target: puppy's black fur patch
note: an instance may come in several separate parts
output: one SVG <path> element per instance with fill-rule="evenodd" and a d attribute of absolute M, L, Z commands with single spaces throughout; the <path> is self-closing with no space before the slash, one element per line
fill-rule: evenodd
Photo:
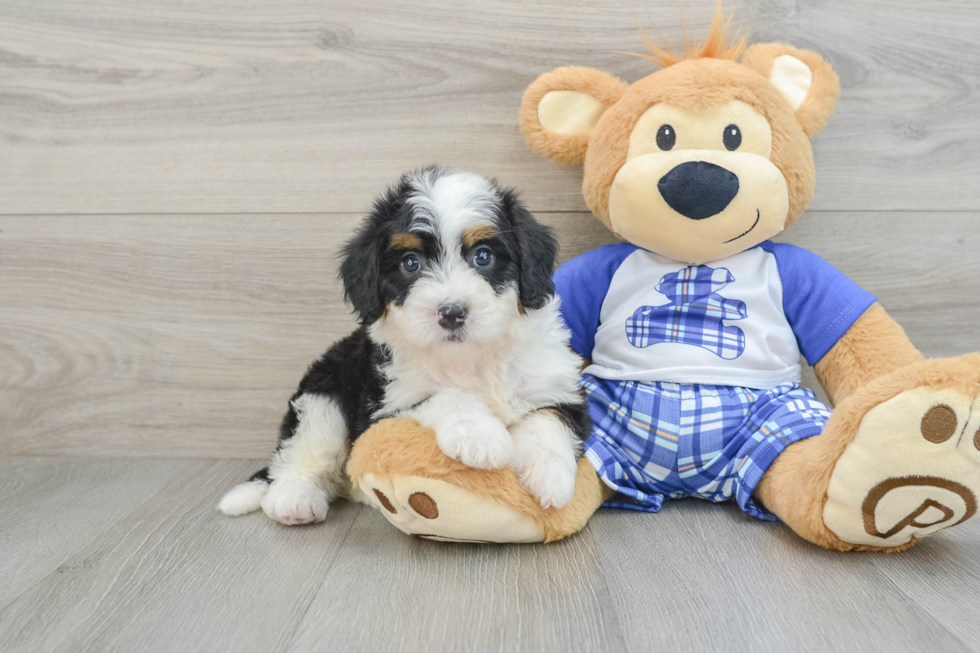
<path fill-rule="evenodd" d="M 360 327 L 351 334 L 332 345 L 322 357 L 311 364 L 290 401 L 280 426 L 277 450 L 293 437 L 299 425 L 299 418 L 292 402 L 305 394 L 316 394 L 330 397 L 339 405 L 344 418 L 349 440 L 353 442 L 372 424 L 371 416 L 380 407 L 384 394 L 385 380 L 380 368 L 391 360 L 386 348 L 373 342 L 368 335 L 365 327 Z M 270 482 L 269 467 L 264 467 L 247 480 L 252 481 L 260 480 Z"/>
<path fill-rule="evenodd" d="M 387 189 L 375 202 L 372 211 L 344 247 L 339 276 L 343 285 L 346 300 L 358 315 L 361 325 L 370 325 L 382 316 L 386 303 L 383 291 L 381 256 L 394 233 L 408 233 L 412 220 L 412 211 L 406 204 L 406 197 L 412 191 L 407 178 L 403 177 L 400 183 Z"/>
<path fill-rule="evenodd" d="M 517 192 L 512 189 L 502 191 L 501 209 L 510 229 L 508 234 L 513 241 L 511 246 L 517 253 L 519 273 L 518 284 L 520 302 L 526 309 L 537 309 L 543 307 L 554 294 L 552 276 L 558 253 L 558 244 L 550 228 L 537 222 L 527 209 L 520 203 Z"/>
<path fill-rule="evenodd" d="M 312 394 L 328 396 L 337 402 L 342 412 L 350 441 L 354 440 L 372 424 L 371 416 L 381 405 L 384 394 L 385 379 L 381 367 L 390 361 L 390 356 L 384 347 L 371 340 L 365 327 L 360 327 L 347 337 L 337 342 L 318 360 L 311 364 L 290 401 L 289 409 L 283 419 L 280 429 L 280 443 L 292 437 L 298 425 L 298 417 L 291 403 L 304 394 Z"/>
<path fill-rule="evenodd" d="M 550 408 L 564 425 L 582 440 L 588 437 L 591 431 L 592 423 L 589 415 L 584 393 L 582 393 L 582 399 L 581 403 L 568 403 L 551 406 Z"/>
<path fill-rule="evenodd" d="M 405 249 L 391 247 L 391 237 L 396 234 L 414 233 L 422 243 L 422 250 L 417 253 L 423 261 L 435 259 L 439 253 L 439 242 L 431 233 L 412 231 L 417 221 L 408 199 L 414 190 L 409 181 L 409 176 L 405 175 L 398 184 L 388 188 L 375 202 L 371 212 L 343 248 L 343 257 L 339 273 L 344 288 L 345 298 L 357 314 L 362 325 L 370 325 L 382 316 L 388 304 L 402 305 L 414 281 L 417 277 L 400 273 L 401 262 L 408 253 Z"/>

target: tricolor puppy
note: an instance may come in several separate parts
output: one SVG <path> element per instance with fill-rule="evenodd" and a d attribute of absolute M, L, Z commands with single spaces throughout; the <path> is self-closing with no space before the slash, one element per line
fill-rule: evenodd
<path fill-rule="evenodd" d="M 376 420 L 397 415 L 409 416 L 436 432 L 438 444 L 447 455 L 469 466 L 490 469 L 511 465 L 525 487 L 545 507 L 566 505 L 571 501 L 581 444 L 589 430 L 589 420 L 578 382 L 581 360 L 568 346 L 569 334 L 561 320 L 551 278 L 557 251 L 555 239 L 519 202 L 515 192 L 474 174 L 431 168 L 408 174 L 376 201 L 373 211 L 346 246 L 340 273 L 347 299 L 360 318 L 361 327 L 332 346 L 322 358 L 312 364 L 289 403 L 271 464 L 225 495 L 218 508 L 232 516 L 261 509 L 284 525 L 323 521 L 330 501 L 349 493 L 345 464 L 352 442 Z"/>

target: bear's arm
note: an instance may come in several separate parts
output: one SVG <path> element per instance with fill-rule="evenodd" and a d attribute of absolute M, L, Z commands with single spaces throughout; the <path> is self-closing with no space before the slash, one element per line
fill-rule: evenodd
<path fill-rule="evenodd" d="M 837 403 L 851 392 L 874 378 L 922 358 L 900 327 L 876 301 L 875 297 L 862 289 L 852 280 L 817 255 L 792 245 L 765 243 L 762 247 L 775 256 L 782 284 L 784 312 L 795 334 L 802 353 L 810 365 L 814 366 L 818 378 L 832 403 Z"/>
<path fill-rule="evenodd" d="M 564 322 L 571 333 L 570 345 L 574 351 L 584 358 L 591 358 L 595 335 L 599 325 L 601 308 L 613 277 L 624 260 L 638 248 L 627 243 L 618 243 L 601 247 L 583 254 L 568 261 L 558 268 L 553 277 L 556 295 L 561 299 L 561 314 Z"/>
<path fill-rule="evenodd" d="M 858 319 L 826 354 L 814 366 L 814 371 L 832 404 L 836 405 L 852 392 L 875 378 L 925 359 L 909 340 L 904 330 L 885 310 L 879 303 L 875 302 Z"/>

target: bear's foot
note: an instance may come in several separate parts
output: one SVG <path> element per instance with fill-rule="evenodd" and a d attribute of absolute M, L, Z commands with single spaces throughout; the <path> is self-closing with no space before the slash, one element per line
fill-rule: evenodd
<path fill-rule="evenodd" d="M 843 550 L 900 550 L 940 531 L 976 516 L 980 494 L 980 354 L 971 355 L 918 362 L 875 380 L 854 392 L 838 405 L 822 434 L 790 445 L 767 471 L 755 492 L 756 498 L 804 538 L 827 548 Z"/>
<path fill-rule="evenodd" d="M 545 533 L 533 519 L 502 503 L 476 495 L 448 482 L 417 476 L 405 476 L 383 477 L 368 472 L 359 478 L 358 486 L 367 498 L 393 525 L 406 534 L 441 541 L 488 543 L 492 542 L 531 543 L 544 541 Z"/>
<path fill-rule="evenodd" d="M 609 494 L 589 463 L 583 458 L 578 463 L 574 495 L 570 503 L 562 508 L 545 508 L 523 488 L 516 474 L 509 468 L 488 470 L 469 467 L 443 453 L 432 430 L 422 428 L 414 419 L 384 419 L 360 436 L 353 447 L 347 467 L 356 499 L 375 506 L 394 526 L 407 534 L 441 541 L 513 543 L 549 542 L 567 537 L 584 527 L 591 515 Z"/>
<path fill-rule="evenodd" d="M 974 517 L 977 511 L 977 498 L 980 494 L 980 400 L 956 390 L 937 390 L 927 386 L 903 392 L 870 410 L 860 422 L 856 435 L 837 462 L 829 483 L 823 517 L 827 527 L 843 541 L 860 545 L 891 547 L 907 544 Z"/>

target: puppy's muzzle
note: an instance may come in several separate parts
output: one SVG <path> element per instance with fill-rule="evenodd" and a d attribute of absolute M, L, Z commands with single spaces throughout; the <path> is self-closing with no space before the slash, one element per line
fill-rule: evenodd
<path fill-rule="evenodd" d="M 675 167 L 660 179 L 658 186 L 661 195 L 667 204 L 678 213 L 693 220 L 701 220 L 717 214 L 724 210 L 735 197 L 739 189 L 738 177 L 728 170 L 715 164 L 703 161 L 689 161 Z"/>
<path fill-rule="evenodd" d="M 461 328 L 464 324 L 468 311 L 466 306 L 462 304 L 447 304 L 438 307 L 439 322 L 440 326 L 451 331 Z"/>

